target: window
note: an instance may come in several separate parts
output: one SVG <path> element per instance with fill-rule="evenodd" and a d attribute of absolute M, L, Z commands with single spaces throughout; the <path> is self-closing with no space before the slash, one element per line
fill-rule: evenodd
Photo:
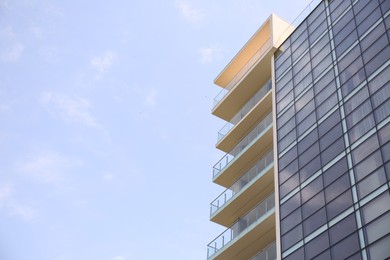
<path fill-rule="evenodd" d="M 323 185 L 322 176 L 320 176 L 318 177 L 307 185 L 301 190 L 301 197 L 302 203 L 304 203 L 314 196 L 316 194 L 323 189 Z"/>
<path fill-rule="evenodd" d="M 354 213 L 353 213 L 348 216 L 330 228 L 329 231 L 331 245 L 335 244 L 349 235 L 357 230 L 357 226 Z"/>
<path fill-rule="evenodd" d="M 382 158 L 381 156 L 381 152 L 378 150 L 358 164 L 354 169 L 356 180 L 359 181 L 372 172 L 383 164 Z"/>
<path fill-rule="evenodd" d="M 326 205 L 328 220 L 332 219 L 341 213 L 348 208 L 352 206 L 353 202 L 351 192 L 348 188 L 348 190 L 334 200 L 329 203 Z"/>
<path fill-rule="evenodd" d="M 316 230 L 327 222 L 325 208 L 323 208 L 308 218 L 303 222 L 303 227 L 304 235 L 305 237 L 311 233 Z"/>
<path fill-rule="evenodd" d="M 312 240 L 305 245 L 305 254 L 306 258 L 304 259 L 311 259 L 329 247 L 329 243 L 328 232 L 326 231 L 324 232 Z"/>
<path fill-rule="evenodd" d="M 331 183 L 338 178 L 348 170 L 348 167 L 346 157 L 342 157 L 340 160 L 335 163 L 335 164 L 325 171 L 324 171 L 323 175 L 325 187 L 329 185 Z"/>
<path fill-rule="evenodd" d="M 390 209 L 390 196 L 388 191 L 386 191 L 372 201 L 362 207 L 361 210 L 363 218 L 363 223 L 365 224 L 369 223 L 384 213 L 389 211 Z"/>
<path fill-rule="evenodd" d="M 344 175 L 328 186 L 325 190 L 325 196 L 327 203 L 328 203 L 337 197 L 341 194 L 347 189 L 350 188 L 350 182 L 349 177 L 347 173 L 344 174 Z"/>

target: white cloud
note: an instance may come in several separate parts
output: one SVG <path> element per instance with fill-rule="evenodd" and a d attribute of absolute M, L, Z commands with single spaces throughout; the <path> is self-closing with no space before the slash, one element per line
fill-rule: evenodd
<path fill-rule="evenodd" d="M 8 215 L 12 216 L 16 216 L 26 221 L 30 221 L 34 219 L 36 216 L 36 211 L 32 208 L 26 205 L 24 205 L 19 202 L 15 199 L 13 194 L 14 190 L 13 186 L 9 183 L 3 183 L 1 184 L 0 185 L 0 209 L 3 209 Z"/>
<path fill-rule="evenodd" d="M 103 180 L 108 181 L 112 181 L 114 179 L 114 175 L 112 174 L 106 174 L 103 176 Z"/>
<path fill-rule="evenodd" d="M 31 178 L 34 180 L 47 183 L 58 183 L 62 181 L 63 177 L 63 173 L 64 169 L 74 166 L 75 162 L 70 160 L 64 156 L 54 152 L 49 152 L 45 151 L 47 152 L 42 152 L 36 156 L 25 161 L 21 163 L 17 166 L 17 170 L 26 176 Z"/>
<path fill-rule="evenodd" d="M 203 19 L 204 15 L 200 10 L 196 9 L 190 5 L 187 1 L 183 0 L 180 0 L 176 2 L 176 7 L 179 11 L 185 20 L 194 25 L 201 23 Z"/>
<path fill-rule="evenodd" d="M 204 63 L 210 63 L 217 59 L 220 59 L 222 56 L 223 50 L 221 46 L 216 44 L 216 45 L 209 47 L 205 47 L 200 49 L 199 52 L 201 56 L 201 61 Z"/>
<path fill-rule="evenodd" d="M 156 106 L 157 104 L 157 97 L 158 93 L 155 89 L 151 89 L 151 91 L 150 89 L 146 95 L 145 99 L 145 103 L 149 106 Z"/>
<path fill-rule="evenodd" d="M 116 56 L 115 53 L 111 52 L 112 51 L 107 51 L 104 55 L 100 56 L 93 57 L 91 60 L 91 63 L 92 67 L 96 69 L 100 72 L 104 72 L 106 71 L 112 66 Z"/>
<path fill-rule="evenodd" d="M 89 111 L 90 107 L 91 107 L 90 103 L 87 99 L 79 97 L 70 97 L 66 95 L 62 94 L 48 92 L 44 92 L 41 96 L 40 101 L 46 106 L 50 113 L 61 117 L 65 120 L 80 122 L 85 125 L 90 127 L 94 127 L 98 126 L 96 121 Z"/>
<path fill-rule="evenodd" d="M 37 38 L 39 39 L 43 39 L 45 35 L 45 32 L 43 28 L 38 26 L 32 26 L 30 29 L 31 33 Z"/>
<path fill-rule="evenodd" d="M 21 56 L 25 48 L 25 47 L 21 42 L 17 40 L 17 37 L 12 27 L 8 26 L 9 27 L 6 27 L 0 31 L 0 43 L 1 41 L 0 49 L 2 50 L 0 53 L 0 60 L 3 62 L 17 62 Z"/>
<path fill-rule="evenodd" d="M 127 259 L 123 256 L 116 256 L 111 259 L 113 260 L 125 260 Z"/>

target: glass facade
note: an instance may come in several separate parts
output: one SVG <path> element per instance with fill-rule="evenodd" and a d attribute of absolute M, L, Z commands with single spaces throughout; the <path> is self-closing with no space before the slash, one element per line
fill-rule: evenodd
<path fill-rule="evenodd" d="M 319 4 L 282 45 L 275 59 L 275 91 L 279 193 L 281 253 L 283 259 L 383 259 L 390 257 L 390 196 L 389 192 L 390 174 L 390 0 L 324 0 Z"/>

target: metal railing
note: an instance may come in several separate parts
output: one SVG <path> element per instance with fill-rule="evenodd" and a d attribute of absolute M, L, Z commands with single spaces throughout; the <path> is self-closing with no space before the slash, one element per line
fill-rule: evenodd
<path fill-rule="evenodd" d="M 273 150 L 271 150 L 257 162 L 256 165 L 249 170 L 230 187 L 227 189 L 213 201 L 210 205 L 210 217 L 220 208 L 233 198 L 238 193 L 244 188 L 254 179 L 259 176 L 263 173 L 265 169 L 273 163 Z"/>
<path fill-rule="evenodd" d="M 240 110 L 229 122 L 225 124 L 223 128 L 218 132 L 218 143 L 238 122 L 242 120 L 241 119 L 245 117 L 254 106 L 272 89 L 272 85 L 271 80 L 267 81 L 259 90 Z"/>
<path fill-rule="evenodd" d="M 231 227 L 226 230 L 215 239 L 208 244 L 208 258 L 212 257 L 215 253 L 224 248 L 228 244 L 234 241 L 234 239 L 238 237 L 241 233 L 247 230 L 256 222 L 264 216 L 271 210 L 274 208 L 275 204 L 274 193 L 272 193 L 265 199 L 257 205 L 257 206 L 244 216 L 236 221 Z"/>
<path fill-rule="evenodd" d="M 249 260 L 273 260 L 277 259 L 276 252 L 276 244 L 277 243 L 273 242 L 256 255 Z"/>
<path fill-rule="evenodd" d="M 219 94 L 214 98 L 214 106 L 212 107 L 216 107 L 217 105 L 238 82 L 240 82 L 243 77 L 244 77 L 263 55 L 271 46 L 271 40 L 270 38 L 265 42 L 264 42 L 262 46 L 260 48 L 250 59 L 240 70 L 228 84 L 225 88 L 223 88 Z"/>
<path fill-rule="evenodd" d="M 213 167 L 213 178 L 217 175 L 236 157 L 255 139 L 263 134 L 264 130 L 272 124 L 272 112 L 270 112 L 251 132 L 247 135 L 229 152 L 218 161 Z"/>

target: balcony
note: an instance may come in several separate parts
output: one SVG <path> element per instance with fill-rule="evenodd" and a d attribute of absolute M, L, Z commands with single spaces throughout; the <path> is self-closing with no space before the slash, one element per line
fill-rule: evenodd
<path fill-rule="evenodd" d="M 275 237 L 274 224 L 275 226 L 274 212 L 275 200 L 273 192 L 264 200 L 244 216 L 236 221 L 233 225 L 208 244 L 208 259 L 238 259 L 238 254 L 242 254 L 242 246 L 239 242 L 245 241 L 245 245 L 246 249 L 244 253 L 249 254 L 248 258 L 266 245 L 262 246 L 263 243 L 273 241 Z M 242 259 L 244 256 L 240 256 Z M 247 246 L 252 244 L 252 246 Z"/>
<path fill-rule="evenodd" d="M 273 260 L 277 259 L 276 252 L 276 243 L 274 242 L 268 246 L 260 252 L 255 256 L 250 259 L 251 260 Z"/>
<path fill-rule="evenodd" d="M 260 100 L 272 89 L 272 84 L 270 79 L 266 84 L 262 86 L 258 92 L 248 101 L 232 119 L 218 132 L 218 142 L 229 133 L 232 128 L 245 117 Z"/>
<path fill-rule="evenodd" d="M 218 94 L 214 99 L 214 108 L 218 105 L 229 92 L 247 75 L 261 57 L 270 49 L 271 45 L 271 40 L 267 39 L 262 45 L 260 48 L 249 60 L 239 71 L 233 78 Z"/>
<path fill-rule="evenodd" d="M 216 181 L 222 173 L 226 171 L 230 167 L 227 167 L 235 162 L 244 154 L 248 152 L 251 148 L 251 146 L 264 136 L 265 140 L 262 142 L 260 142 L 260 147 L 255 146 L 258 149 L 254 156 L 252 153 L 255 151 L 248 153 L 252 155 L 250 159 L 256 159 L 252 157 L 257 155 L 261 156 L 260 150 L 265 149 L 268 145 L 272 145 L 272 131 L 269 132 L 270 128 L 272 128 L 272 113 L 268 113 L 259 124 L 250 132 L 228 153 L 224 156 L 214 165 L 213 170 L 213 180 Z M 220 184 L 226 187 L 228 187 L 232 184 L 227 184 L 229 186 L 225 186 L 226 184 Z M 235 175 L 239 174 L 239 171 L 236 171 Z M 239 177 L 237 176 L 230 176 L 233 177 Z M 250 158 L 246 158 L 247 160 Z M 245 162 L 248 163 L 248 161 Z"/>
<path fill-rule="evenodd" d="M 273 191 L 273 150 L 271 150 L 263 157 L 248 171 L 230 187 L 227 189 L 210 204 L 210 214 L 211 220 L 225 226 L 229 226 L 233 221 L 246 212 L 265 197 L 268 194 Z"/>

